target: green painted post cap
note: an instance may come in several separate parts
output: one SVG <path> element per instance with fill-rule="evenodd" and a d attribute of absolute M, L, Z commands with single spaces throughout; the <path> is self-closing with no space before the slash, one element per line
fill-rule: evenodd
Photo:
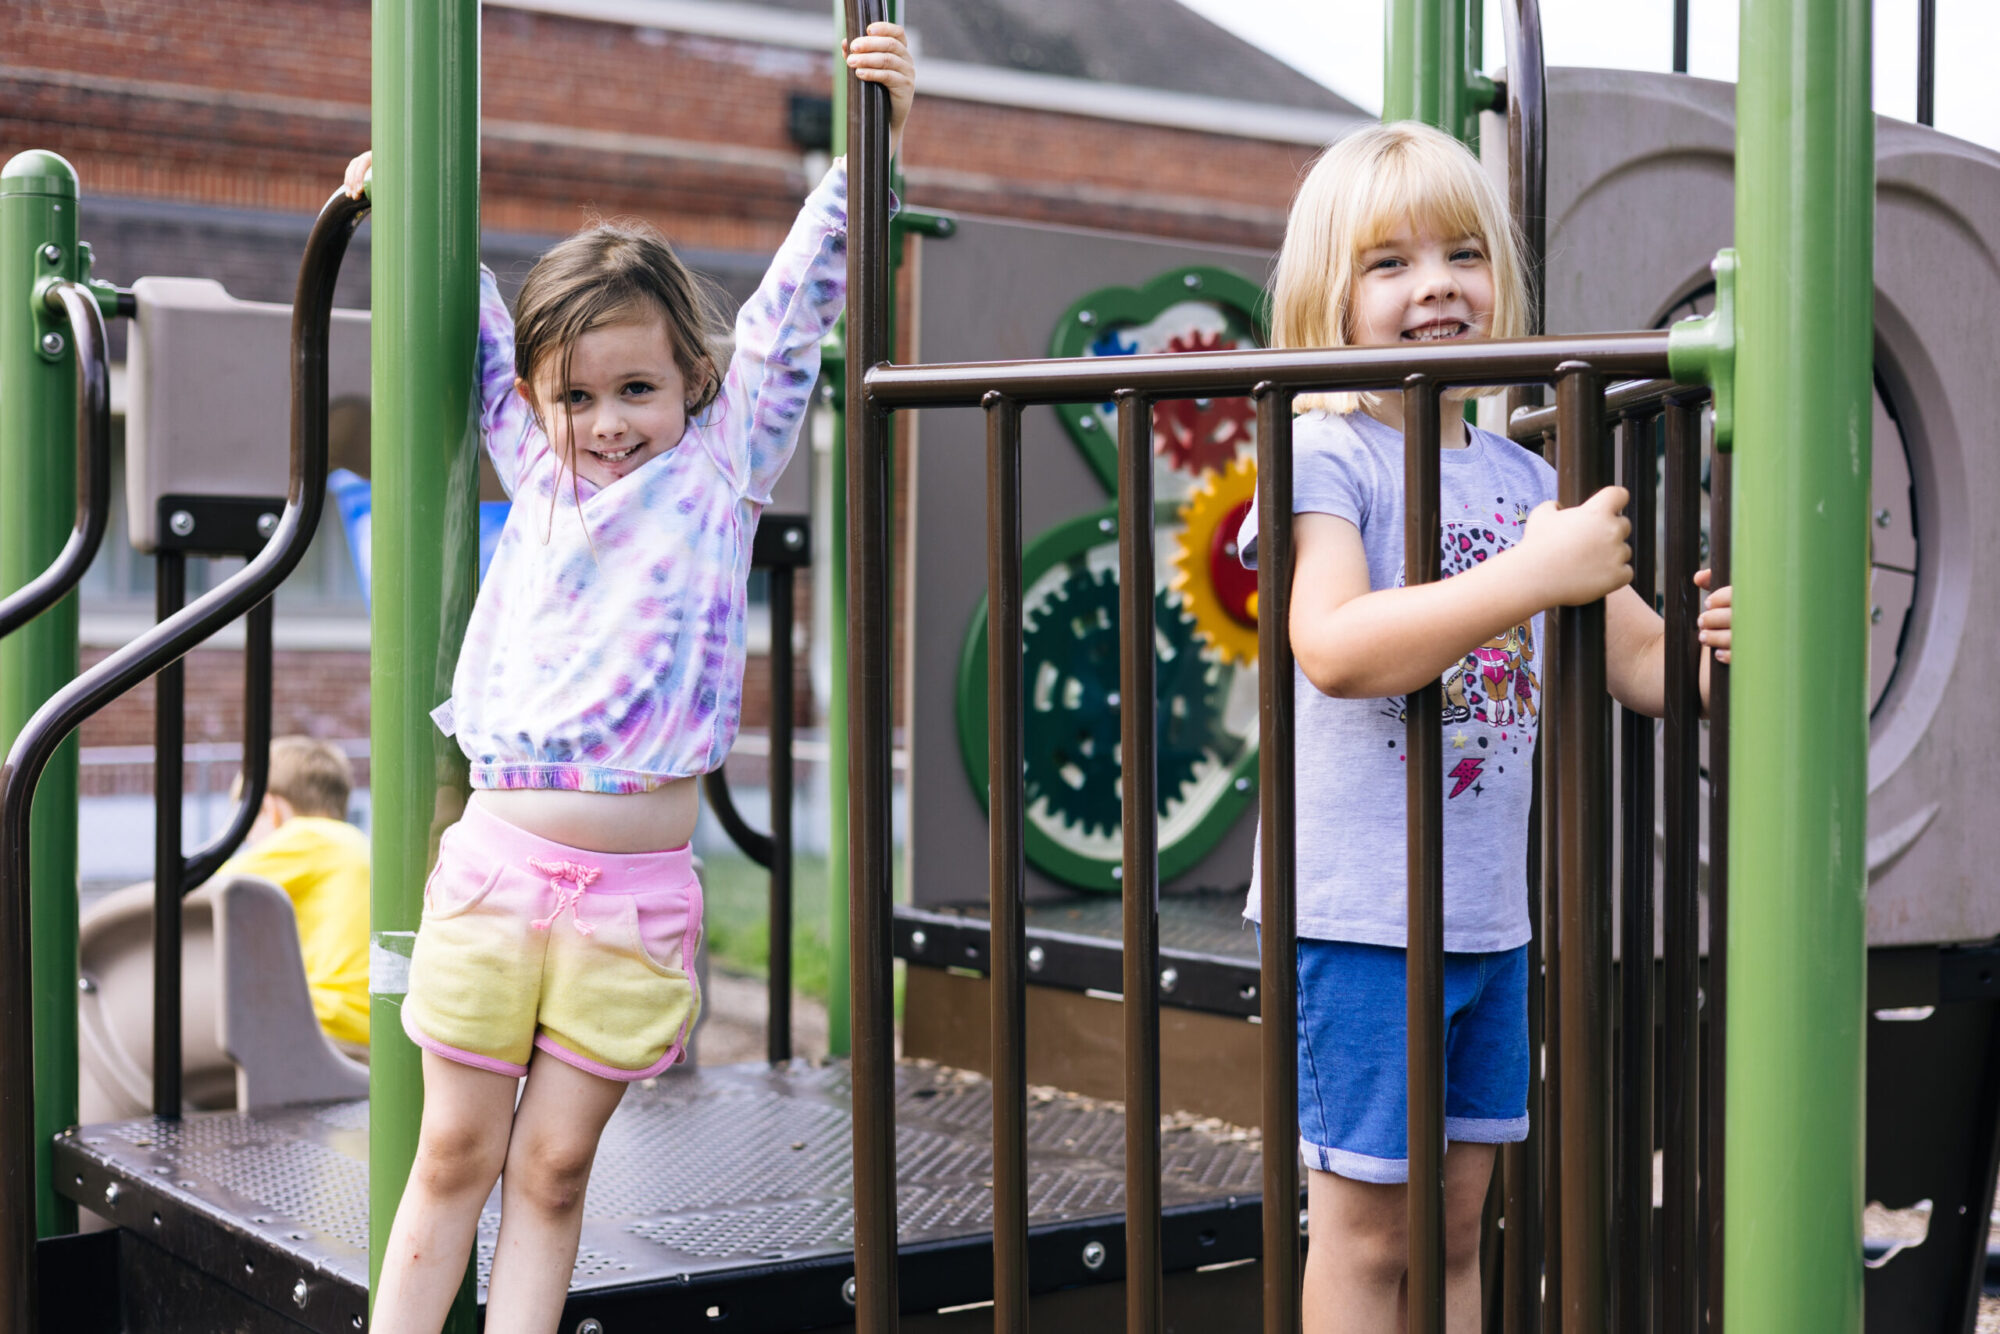
<path fill-rule="evenodd" d="M 78 195 L 77 175 L 72 165 L 60 155 L 44 150 L 29 150 L 16 155 L 0 171 L 0 196 L 35 195 L 52 195 L 74 200 Z"/>

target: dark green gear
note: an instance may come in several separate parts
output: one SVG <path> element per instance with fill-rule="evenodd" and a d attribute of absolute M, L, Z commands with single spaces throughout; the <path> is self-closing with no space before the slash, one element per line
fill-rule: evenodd
<path fill-rule="evenodd" d="M 1119 689 L 1118 586 L 1115 574 L 1074 565 L 1067 580 L 1039 606 L 1026 610 L 1023 629 L 1025 786 L 1028 805 L 1046 800 L 1048 812 L 1066 825 L 1097 836 L 1111 833 L 1120 826 L 1120 707 L 1113 699 Z M 1167 590 L 1156 593 L 1157 794 L 1162 816 L 1194 781 L 1204 760 L 1219 759 L 1228 740 L 1219 724 L 1223 706 L 1221 670 L 1204 656 L 1193 620 Z"/>

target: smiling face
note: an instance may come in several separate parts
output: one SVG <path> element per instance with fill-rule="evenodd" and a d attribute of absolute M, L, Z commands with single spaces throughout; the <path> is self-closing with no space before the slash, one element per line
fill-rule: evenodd
<path fill-rule="evenodd" d="M 517 388 L 537 411 L 559 459 L 570 465 L 578 477 L 600 489 L 636 471 L 648 460 L 675 447 L 685 431 L 690 394 L 663 316 L 605 324 L 581 334 L 569 352 L 566 383 L 562 355 L 550 355 L 538 369 L 533 386 L 517 380 Z"/>
<path fill-rule="evenodd" d="M 1496 285 L 1487 245 L 1476 237 L 1452 237 L 1404 226 L 1359 254 L 1352 303 L 1349 343 L 1366 346 L 1445 341 L 1487 337 L 1492 329 Z"/>

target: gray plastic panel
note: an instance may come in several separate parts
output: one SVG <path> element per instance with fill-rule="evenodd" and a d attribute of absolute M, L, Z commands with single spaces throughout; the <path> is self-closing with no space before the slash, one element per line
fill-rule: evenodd
<path fill-rule="evenodd" d="M 1875 509 L 1889 511 L 1889 523 L 1876 529 L 1875 603 L 1884 607 L 1873 649 L 1874 687 L 1882 693 L 1870 727 L 1869 944 L 1878 946 L 1988 940 L 2000 934 L 2000 898 L 1989 890 L 1990 868 L 2000 861 L 2000 823 L 1989 819 L 1986 794 L 2000 777 L 2000 753 L 1988 740 L 1989 665 L 2000 650 L 2000 456 L 1991 439 L 2000 416 L 2000 378 L 1992 373 L 1991 311 L 2000 308 L 2000 155 L 1921 126 L 1878 117 L 1876 258 L 1877 367 L 1908 452 L 1908 477 L 1887 450 L 1874 475 Z M 1707 279 L 1710 260 L 1733 233 L 1734 86 L 1675 75 L 1580 69 L 1549 70 L 1548 327 L 1552 333 L 1649 327 L 1676 310 Z M 1877 419 L 1878 447 L 1891 424 Z"/>
<path fill-rule="evenodd" d="M 912 492 L 915 557 L 911 562 L 909 848 L 913 902 L 923 906 L 985 894 L 987 826 L 984 808 L 966 774 L 956 733 L 956 682 L 961 650 L 974 607 L 985 593 L 985 423 L 977 409 L 915 412 Z M 1261 283 L 1272 259 L 1268 252 L 1191 246 L 1124 235 L 972 218 L 961 220 L 952 237 L 921 241 L 917 359 L 929 363 L 1047 357 L 1050 336 L 1071 303 L 1102 286 L 1137 286 L 1179 265 L 1213 265 Z M 1022 414 L 1022 530 L 1026 541 L 1068 518 L 1100 508 L 1113 500 L 1086 465 L 1049 406 L 1030 408 Z M 1168 888 L 1232 887 L 1248 884 L 1255 819 L 1246 813 L 1201 862 L 1169 883 Z M 1025 883 L 1030 900 L 1075 893 L 1029 866 Z"/>

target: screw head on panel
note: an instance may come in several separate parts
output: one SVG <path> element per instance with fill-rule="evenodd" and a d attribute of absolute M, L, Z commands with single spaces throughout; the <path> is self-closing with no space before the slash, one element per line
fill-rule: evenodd
<path fill-rule="evenodd" d="M 927 946 L 927 934 L 921 929 L 912 931 L 910 939 L 913 950 L 920 952 Z"/>
<path fill-rule="evenodd" d="M 804 544 L 805 535 L 802 529 L 795 527 L 785 529 L 782 541 L 786 548 L 796 550 Z"/>
<path fill-rule="evenodd" d="M 44 262 L 50 265 L 55 265 L 60 263 L 63 257 L 63 249 L 58 245 L 51 242 L 43 245 L 40 249 L 40 256 Z"/>
<path fill-rule="evenodd" d="M 266 539 L 270 538 L 278 526 L 279 516 L 274 513 L 265 513 L 259 515 L 256 522 L 256 530 L 259 536 Z"/>
<path fill-rule="evenodd" d="M 1199 290 L 1203 284 L 1200 274 L 1190 272 L 1184 275 L 1182 280 L 1185 287 L 1191 290 Z"/>
<path fill-rule="evenodd" d="M 1100 1269 L 1106 1261 L 1107 1251 L 1101 1242 L 1093 1239 L 1083 1245 L 1081 1257 L 1086 1268 L 1093 1271 Z"/>
<path fill-rule="evenodd" d="M 1891 513 L 1887 508 L 1876 510 L 1874 518 L 1876 525 L 1883 528 L 1889 527 L 1891 520 Z"/>
<path fill-rule="evenodd" d="M 1879 605 L 1870 607 L 1870 624 L 1879 624 L 1883 617 L 1883 608 Z"/>
<path fill-rule="evenodd" d="M 600 1321 L 594 1318 L 586 1318 L 578 1323 L 574 1334 L 603 1334 L 604 1328 Z"/>
<path fill-rule="evenodd" d="M 1170 966 L 1161 971 L 1159 981 L 1160 988 L 1163 992 L 1170 993 L 1176 989 L 1178 982 L 1178 973 L 1176 968 Z"/>
<path fill-rule="evenodd" d="M 106 1186 L 103 1196 L 106 1206 L 115 1206 L 123 1193 L 121 1185 L 114 1181 Z"/>
<path fill-rule="evenodd" d="M 1094 311 L 1086 309 L 1078 312 L 1077 317 L 1079 323 L 1085 326 L 1090 326 L 1096 323 L 1097 317 Z"/>
<path fill-rule="evenodd" d="M 302 1278 L 296 1281 L 291 1294 L 294 1305 L 302 1310 L 307 1306 L 310 1294 L 310 1290 L 305 1279 Z"/>
<path fill-rule="evenodd" d="M 171 531 L 177 536 L 186 537 L 194 531 L 195 523 L 194 515 L 185 510 L 176 510 L 169 516 L 168 525 Z"/>
<path fill-rule="evenodd" d="M 40 349 L 47 357 L 55 357 L 60 355 L 66 347 L 66 342 L 62 334 L 51 330 L 40 338 Z"/>
<path fill-rule="evenodd" d="M 1046 957 L 1044 948 L 1038 944 L 1029 948 L 1026 958 L 1029 971 L 1040 972 L 1045 963 Z"/>
<path fill-rule="evenodd" d="M 857 1296 L 857 1282 L 855 1276 L 849 1275 L 842 1285 L 841 1294 L 845 1303 L 851 1307 L 856 1304 Z"/>

